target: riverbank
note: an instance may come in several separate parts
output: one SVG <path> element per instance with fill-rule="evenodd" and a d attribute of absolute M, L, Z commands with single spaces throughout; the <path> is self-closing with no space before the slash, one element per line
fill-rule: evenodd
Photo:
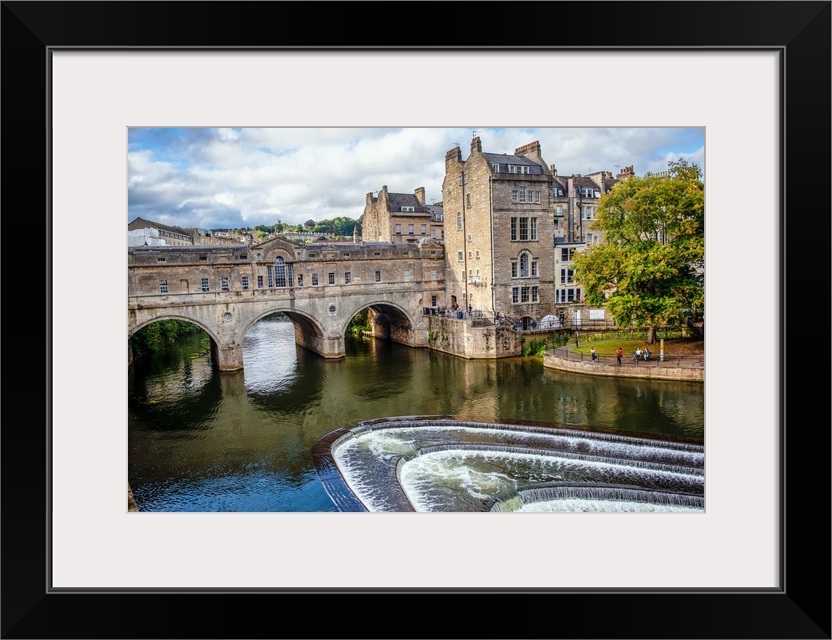
<path fill-rule="evenodd" d="M 593 362 L 592 357 L 584 353 L 587 348 L 560 348 L 547 351 L 542 359 L 544 367 L 582 374 L 600 376 L 704 382 L 704 359 L 703 342 L 695 345 L 686 344 L 684 356 L 675 352 L 673 356 L 662 360 L 659 354 L 652 354 L 650 360 L 633 360 L 632 354 L 625 353 L 619 365 L 615 356 L 604 355 Z"/>

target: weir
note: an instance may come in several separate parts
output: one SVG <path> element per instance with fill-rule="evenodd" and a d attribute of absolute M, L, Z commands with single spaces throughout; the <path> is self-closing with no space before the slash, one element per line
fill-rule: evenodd
<path fill-rule="evenodd" d="M 446 416 L 406 416 L 362 422 L 353 429 L 342 429 L 319 440 L 313 451 L 316 467 L 328 494 L 340 510 L 395 511 L 515 511 L 533 503 L 558 503 L 548 510 L 620 510 L 637 511 L 682 509 L 700 511 L 704 509 L 704 446 L 680 439 L 648 438 L 574 429 L 561 425 L 529 425 L 460 420 Z M 597 501 L 608 501 L 600 508 Z"/>

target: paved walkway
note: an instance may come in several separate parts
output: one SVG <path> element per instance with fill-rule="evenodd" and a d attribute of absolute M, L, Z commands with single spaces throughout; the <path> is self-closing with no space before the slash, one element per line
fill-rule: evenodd
<path fill-rule="evenodd" d="M 544 367 L 590 375 L 673 380 L 679 380 L 704 382 L 704 356 L 665 356 L 663 362 L 658 355 L 652 354 L 650 360 L 633 361 L 632 354 L 623 357 L 620 366 L 615 356 L 600 356 L 594 363 L 588 354 L 574 353 L 571 348 L 563 347 L 548 351 L 544 356 Z"/>

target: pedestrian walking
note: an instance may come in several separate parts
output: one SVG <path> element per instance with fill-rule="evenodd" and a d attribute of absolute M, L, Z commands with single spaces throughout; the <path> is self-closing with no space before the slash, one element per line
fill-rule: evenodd
<path fill-rule="evenodd" d="M 591 350 L 591 358 L 593 362 L 597 362 L 598 357 L 596 351 L 594 347 L 592 347 Z"/>
<path fill-rule="evenodd" d="M 621 347 L 618 347 L 616 352 L 617 360 L 617 364 L 620 365 L 622 364 L 622 359 L 623 351 Z"/>

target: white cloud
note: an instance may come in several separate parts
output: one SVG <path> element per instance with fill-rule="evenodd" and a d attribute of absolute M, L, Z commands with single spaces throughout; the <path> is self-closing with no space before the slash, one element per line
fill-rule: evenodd
<path fill-rule="evenodd" d="M 183 129 L 170 131 L 146 129 L 131 131 L 128 165 L 129 220 L 138 216 L 184 227 L 222 228 L 274 224 L 278 219 L 293 224 L 342 216 L 358 219 L 363 212 L 366 194 L 387 185 L 390 192 L 409 193 L 424 186 L 428 202 L 441 200 L 445 153 L 459 143 L 463 159 L 468 157 L 473 132 L 481 137 L 484 152 L 512 154 L 517 147 L 539 139 L 544 160 L 557 168 L 560 175 L 606 170 L 616 173 L 619 167 L 633 165 L 637 174 L 667 169 L 667 162 L 685 156 L 704 167 L 704 132 L 687 129 L 564 129 L 407 128 L 401 129 L 371 128 L 324 128 Z"/>

